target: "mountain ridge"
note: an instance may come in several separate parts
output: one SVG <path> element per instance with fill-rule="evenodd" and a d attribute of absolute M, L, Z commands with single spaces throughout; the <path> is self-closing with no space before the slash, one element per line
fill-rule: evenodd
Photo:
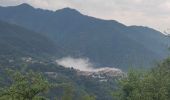
<path fill-rule="evenodd" d="M 43 33 L 43 35 L 49 38 L 53 41 L 58 44 L 66 50 L 68 50 L 66 56 L 80 56 L 89 58 L 93 62 L 97 64 L 97 66 L 117 66 L 118 68 L 127 69 L 127 65 L 138 66 L 149 66 L 154 63 L 154 61 L 160 60 L 166 58 L 169 52 L 168 51 L 169 44 L 167 39 L 164 34 L 151 28 L 140 26 L 134 27 L 136 26 L 127 26 L 120 23 L 114 20 L 103 20 L 85 15 L 81 14 L 81 13 L 74 9 L 67 8 L 56 11 L 51 11 L 33 8 L 28 10 L 23 10 L 21 6 L 15 6 L 11 11 L 10 7 L 0 8 L 0 20 L 6 21 L 10 23 L 16 24 L 39 33 Z"/>

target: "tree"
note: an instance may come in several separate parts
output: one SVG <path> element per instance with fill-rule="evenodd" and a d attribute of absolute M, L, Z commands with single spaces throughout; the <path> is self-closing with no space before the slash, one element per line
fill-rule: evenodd
<path fill-rule="evenodd" d="M 72 85 L 64 84 L 62 84 L 62 86 L 64 90 L 63 97 L 62 95 L 62 100 L 73 100 L 74 93 L 73 95 L 74 92 L 74 89 Z"/>
<path fill-rule="evenodd" d="M 129 72 L 128 72 L 127 76 L 126 76 L 119 80 L 119 89 L 114 93 L 114 97 L 118 98 L 118 100 L 170 100 L 170 58 L 168 58 L 168 59 L 159 64 L 155 67 L 149 71 L 145 72 L 140 71 L 132 70 Z"/>
<path fill-rule="evenodd" d="M 0 100 L 4 100 L 4 97 L 7 100 L 46 100 L 46 99 L 42 94 L 46 92 L 47 92 L 51 85 L 48 82 L 42 75 L 43 74 L 32 72 L 34 71 L 29 71 L 29 72 L 24 74 L 18 71 L 17 72 L 11 71 L 10 70 L 9 79 L 10 77 L 10 82 L 9 86 L 7 86 L 1 89 Z"/>
<path fill-rule="evenodd" d="M 96 97 L 92 95 L 88 95 L 88 94 L 84 96 L 83 95 L 82 100 L 97 100 L 94 98 Z"/>

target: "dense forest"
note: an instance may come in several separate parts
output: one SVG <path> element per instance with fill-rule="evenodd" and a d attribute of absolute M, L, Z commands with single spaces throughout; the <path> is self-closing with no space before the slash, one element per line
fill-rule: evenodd
<path fill-rule="evenodd" d="M 158 64 L 153 68 L 147 71 L 145 70 L 140 70 L 130 69 L 128 73 L 126 73 L 120 77 L 115 78 L 111 79 L 106 83 L 101 83 L 93 78 L 81 77 L 76 75 L 75 69 L 67 69 L 61 66 L 55 67 L 58 66 L 53 64 L 47 65 L 38 63 L 30 64 L 26 63 L 21 67 L 13 68 L 7 67 L 5 68 L 1 66 L 1 77 L 0 84 L 1 88 L 0 96 L 0 100 L 57 100 L 169 100 L 170 96 L 170 78 L 169 80 L 170 74 L 170 68 L 169 70 L 170 62 L 170 57 Z M 45 73 L 46 70 L 50 71 L 51 70 L 57 70 L 57 73 L 62 74 L 62 75 L 49 74 Z M 50 69 L 46 67 L 56 66 Z M 64 76 L 65 73 L 65 78 Z"/>
<path fill-rule="evenodd" d="M 15 62 L 10 62 L 9 64 L 9 60 L 1 60 L 1 61 L 5 62 L 1 64 L 0 70 L 0 74 L 1 78 L 0 81 L 0 85 L 2 90 L 1 92 L 2 100 L 7 97 L 11 98 L 11 95 L 7 95 L 13 93 L 16 95 L 22 96 L 20 100 L 26 100 L 28 99 L 23 99 L 23 95 L 15 94 L 16 93 L 25 91 L 25 94 L 29 94 L 29 92 L 31 92 L 31 96 L 33 95 L 35 91 L 37 91 L 36 95 L 34 95 L 35 98 L 33 100 L 38 98 L 42 96 L 42 95 L 51 100 L 55 100 L 57 98 L 60 100 L 89 100 L 94 99 L 101 100 L 105 99 L 112 100 L 112 96 L 111 92 L 116 88 L 115 80 L 116 82 L 117 77 L 109 77 L 107 78 L 107 82 L 104 82 L 100 81 L 100 79 L 87 76 L 78 75 L 76 70 L 72 68 L 66 68 L 62 66 L 57 65 L 55 62 L 45 61 L 34 59 L 31 60 L 33 61 L 29 61 L 21 59 L 15 59 Z M 17 98 L 13 100 L 18 100 L 18 97 L 14 97 Z M 8 92 L 10 93 L 5 93 Z"/>
<path fill-rule="evenodd" d="M 130 70 L 129 73 L 119 81 L 119 87 L 118 91 L 114 93 L 115 94 L 113 95 L 118 97 L 118 100 L 169 100 L 170 98 L 170 64 L 170 60 L 169 58 L 164 61 L 160 63 L 155 67 L 153 68 L 149 71 L 143 71 L 137 70 L 139 71 L 134 70 Z"/>

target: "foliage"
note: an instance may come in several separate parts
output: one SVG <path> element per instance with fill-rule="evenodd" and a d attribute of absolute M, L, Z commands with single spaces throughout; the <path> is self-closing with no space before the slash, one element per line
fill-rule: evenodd
<path fill-rule="evenodd" d="M 18 71 L 17 72 L 11 71 L 9 72 L 10 78 L 10 82 L 9 86 L 7 86 L 1 89 L 2 90 L 0 96 L 0 100 L 4 100 L 4 98 L 8 99 L 9 100 L 46 100 L 46 99 L 42 94 L 48 91 L 49 88 L 51 87 L 47 80 L 44 78 L 43 77 L 40 73 L 35 73 L 31 71 L 27 73 L 24 74 Z"/>
<path fill-rule="evenodd" d="M 54 79 L 44 73 L 29 71 L 30 69 L 26 67 L 23 69 L 17 71 L 9 69 L 7 73 L 6 74 L 3 70 L 4 67 L 3 66 L 0 70 L 4 73 L 0 73 L 5 77 L 0 77 L 2 78 L 0 86 L 2 87 L 0 93 L 0 100 L 49 100 L 47 99 L 58 100 L 95 100 L 95 96 L 91 95 L 90 95 L 76 84 L 75 86 L 70 80 L 65 77 L 63 77 L 59 76 Z M 60 67 L 61 69 L 58 68 L 58 73 L 60 69 L 63 72 L 61 73 L 65 73 L 71 76 L 70 74 L 74 74 L 73 73 L 67 70 L 62 67 Z M 48 81 L 46 80 L 48 77 Z"/>
<path fill-rule="evenodd" d="M 163 62 L 159 64 L 158 65 L 158 66 L 154 68 L 150 71 L 146 72 L 141 72 L 133 70 L 132 70 L 123 78 L 119 81 L 120 87 L 119 85 L 119 89 L 115 94 L 114 92 L 114 97 L 117 97 L 118 99 L 119 100 L 169 100 L 170 98 L 170 59 L 168 59 Z"/>
<path fill-rule="evenodd" d="M 96 100 L 96 97 L 92 95 L 86 95 L 82 97 L 82 100 Z"/>

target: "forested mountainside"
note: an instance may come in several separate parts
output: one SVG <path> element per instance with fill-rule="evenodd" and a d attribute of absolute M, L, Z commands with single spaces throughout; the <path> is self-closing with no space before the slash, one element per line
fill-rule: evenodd
<path fill-rule="evenodd" d="M 41 34 L 31 31 L 19 26 L 13 24 L 9 24 L 5 22 L 1 21 L 0 22 L 0 55 L 1 57 L 6 56 L 22 57 L 23 56 L 34 56 L 32 57 L 38 56 L 40 57 L 44 55 L 44 56 L 49 55 L 47 56 L 52 55 L 57 53 L 55 52 L 61 53 L 61 49 L 57 47 L 56 43 L 55 43 L 46 37 Z"/>
<path fill-rule="evenodd" d="M 43 76 L 48 79 L 49 82 L 56 84 L 65 84 L 60 87 L 54 88 L 46 96 L 50 98 L 52 100 L 57 97 L 59 98 L 63 97 L 65 92 L 65 88 L 70 88 L 72 92 L 71 93 L 73 99 L 74 97 L 74 100 L 79 100 L 83 98 L 85 97 L 83 96 L 97 96 L 96 99 L 101 100 L 107 99 L 110 100 L 112 99 L 112 95 L 109 93 L 113 90 L 114 90 L 116 85 L 115 80 L 122 75 L 121 74 L 121 73 L 114 71 L 107 71 L 107 69 L 104 69 L 96 72 L 92 72 L 80 71 L 76 69 L 70 68 L 66 68 L 62 66 L 59 66 L 53 57 L 53 56 L 58 57 L 62 55 L 65 51 L 58 46 L 52 41 L 48 38 L 39 33 L 34 32 L 19 26 L 1 21 L 0 22 L 0 77 L 0 90 L 4 87 L 9 85 L 10 83 L 8 77 L 9 77 L 9 73 L 7 73 L 7 69 L 14 70 L 14 72 L 20 71 L 22 73 L 26 73 L 30 71 L 31 70 L 35 72 L 42 73 Z M 1 91 L 0 94 L 0 100 L 4 100 L 1 96 L 3 91 Z M 102 95 L 104 94 L 105 96 Z"/>
<path fill-rule="evenodd" d="M 0 59 L 0 86 L 0 90 L 2 90 L 0 93 L 0 100 L 6 100 L 8 99 L 3 99 L 3 93 L 5 89 L 7 89 L 4 87 L 9 87 L 12 82 L 18 82 L 19 87 L 18 85 L 16 88 L 10 88 L 17 90 L 17 92 L 27 91 L 23 88 L 26 84 L 21 82 L 25 80 L 23 80 L 23 76 L 18 76 L 13 79 L 18 79 L 21 77 L 21 79 L 16 81 L 13 81 L 9 78 L 11 74 L 9 74 L 8 70 L 13 70 L 12 75 L 12 79 L 15 75 L 19 74 L 14 72 L 19 72 L 23 74 L 24 75 L 29 72 L 31 71 L 35 72 L 35 75 L 31 78 L 35 78 L 36 75 L 40 75 L 37 73 L 41 73 L 44 78 L 51 84 L 53 84 L 57 85 L 56 87 L 52 87 L 48 92 L 49 93 L 45 92 L 44 96 L 48 97 L 51 100 L 55 100 L 55 98 L 69 98 L 69 100 L 90 100 L 86 98 L 92 97 L 96 99 L 91 99 L 94 100 L 112 100 L 112 92 L 117 89 L 116 88 L 117 85 L 116 80 L 121 77 L 123 73 L 116 74 L 114 70 L 113 73 L 108 72 L 105 70 L 94 73 L 88 74 L 90 72 L 81 71 L 71 68 L 66 68 L 62 66 L 56 65 L 58 64 L 54 61 L 41 60 L 42 58 L 40 59 L 28 57 L 24 57 L 15 59 L 9 59 L 5 62 L 4 59 Z M 36 82 L 32 83 L 28 84 L 29 87 L 24 87 L 30 89 L 32 84 L 36 86 L 32 87 L 36 89 L 40 88 L 41 84 Z M 4 96 L 10 97 L 10 95 L 8 95 L 4 94 Z M 36 84 L 40 84 L 37 87 Z M 8 92 L 11 94 L 14 92 Z M 43 94 L 37 94 L 40 96 Z M 25 92 L 28 94 L 29 91 Z M 36 99 L 34 100 L 38 100 L 40 99 Z M 18 99 L 13 99 L 16 100 Z M 44 99 L 47 100 L 49 99 Z"/>
<path fill-rule="evenodd" d="M 7 22 L 18 25 L 37 32 L 41 33 L 55 43 L 60 47 L 63 47 L 63 49 L 69 51 L 63 55 L 87 57 L 98 66 L 104 66 L 115 67 L 127 70 L 127 66 L 133 66 L 137 67 L 141 66 L 148 67 L 157 61 L 167 57 L 169 53 L 168 49 L 169 47 L 169 38 L 162 34 L 162 33 L 155 30 L 147 27 L 137 26 L 126 26 L 116 21 L 112 20 L 105 20 L 99 19 L 84 15 L 74 9 L 66 8 L 55 11 L 44 10 L 42 9 L 37 9 L 27 4 L 23 4 L 16 6 L 4 7 L 0 7 L 0 19 Z"/>

